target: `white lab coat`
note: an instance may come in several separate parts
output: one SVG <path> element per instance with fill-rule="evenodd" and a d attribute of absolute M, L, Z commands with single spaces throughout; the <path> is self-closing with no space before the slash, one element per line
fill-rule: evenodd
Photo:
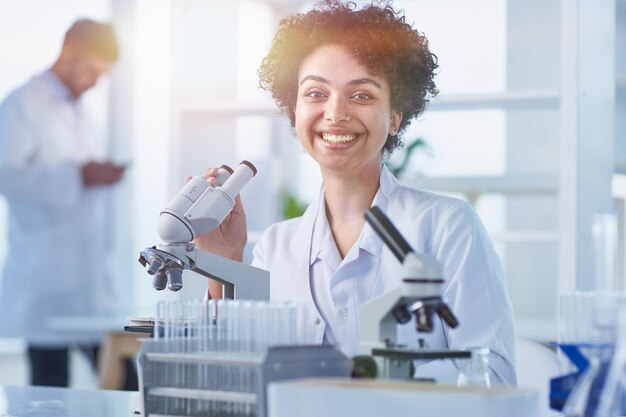
<path fill-rule="evenodd" d="M 42 346 L 64 346 L 76 343 L 97 341 L 101 335 L 93 332 L 71 332 L 50 328 L 49 318 L 71 316 L 80 317 L 111 314 L 116 308 L 115 286 L 110 282 L 110 255 L 105 240 L 108 190 L 100 187 L 87 189 L 83 187 L 80 167 L 84 161 L 102 157 L 102 146 L 86 125 L 82 103 L 71 98 L 68 90 L 51 71 L 45 71 L 11 93 L 0 106 L 0 192 L 8 202 L 8 249 L 0 290 L 0 336 L 25 338 L 30 344 Z"/>
<path fill-rule="evenodd" d="M 444 294 L 460 323 L 458 328 L 451 330 L 436 319 L 433 333 L 422 335 L 429 347 L 458 349 L 479 346 L 490 347 L 490 365 L 493 384 L 516 385 L 513 316 L 500 262 L 480 220 L 468 204 L 460 200 L 425 192 L 401 185 L 385 167 L 382 168 L 378 201 L 383 203 L 381 208 L 401 232 L 416 252 L 432 254 L 443 263 L 446 286 Z M 298 330 L 302 343 L 322 344 L 326 324 L 316 305 L 310 286 L 311 243 L 318 207 L 324 201 L 322 197 L 309 206 L 302 217 L 277 223 L 266 230 L 254 251 L 253 265 L 270 271 L 270 298 L 274 300 L 293 301 L 306 307 L 300 316 Z M 381 244 L 380 266 L 371 297 L 361 297 L 353 302 L 359 315 L 364 303 L 399 286 L 401 282 L 401 266 L 393 254 Z M 417 376 L 433 376 L 442 382 L 455 383 L 458 371 L 451 361 L 435 361 L 418 367 Z M 414 322 L 398 326 L 398 342 L 413 346 L 418 345 Z M 344 343 L 358 344 L 358 339 Z M 346 296 L 353 297 L 355 291 Z"/>

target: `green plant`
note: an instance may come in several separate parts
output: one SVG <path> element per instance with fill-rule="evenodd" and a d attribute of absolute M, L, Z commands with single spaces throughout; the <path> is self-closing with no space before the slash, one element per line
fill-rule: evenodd
<path fill-rule="evenodd" d="M 282 212 L 284 219 L 289 219 L 302 216 L 307 207 L 307 204 L 301 201 L 292 193 L 289 190 L 285 189 L 282 192 Z"/>
<path fill-rule="evenodd" d="M 414 152 L 419 149 L 426 150 L 428 149 L 428 145 L 423 138 L 416 138 L 403 148 L 402 160 L 398 163 L 394 163 L 389 160 L 385 161 L 385 163 L 389 169 L 396 178 L 400 178 L 404 173 L 409 165 L 409 163 Z"/>

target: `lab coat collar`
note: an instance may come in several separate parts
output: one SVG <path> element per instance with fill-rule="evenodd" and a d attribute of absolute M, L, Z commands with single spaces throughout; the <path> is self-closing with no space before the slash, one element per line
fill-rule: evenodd
<path fill-rule="evenodd" d="M 70 90 L 62 81 L 52 70 L 53 69 L 49 69 L 41 73 L 41 78 L 44 82 L 50 89 L 54 97 L 60 100 L 67 101 L 75 101 L 72 95 Z"/>
<path fill-rule="evenodd" d="M 398 181 L 395 177 L 389 170 L 386 165 L 383 164 L 381 171 L 380 180 L 380 190 L 382 195 L 385 199 L 385 210 L 386 208 L 386 202 L 397 188 L 402 184 Z"/>
<path fill-rule="evenodd" d="M 372 207 L 376 206 L 386 213 L 389 199 L 392 194 L 400 185 L 399 181 L 396 179 L 388 169 L 386 165 L 383 164 L 380 177 L 380 185 L 372 203 Z M 366 224 L 360 236 L 360 247 L 379 259 L 382 259 L 383 242 L 369 224 Z"/>
<path fill-rule="evenodd" d="M 310 267 L 320 255 L 321 251 L 328 239 L 330 231 L 326 217 L 325 211 L 324 188 L 322 184 L 317 200 L 313 203 L 311 205 L 304 216 L 310 215 L 305 223 L 307 225 L 307 229 L 311 229 L 311 240 L 309 250 L 309 257 L 308 266 Z M 325 227 L 321 225 L 326 225 Z"/>
<path fill-rule="evenodd" d="M 311 254 L 309 261 L 309 267 L 314 263 L 317 258 L 325 261 L 335 269 L 338 267 L 341 262 L 341 257 L 331 232 L 326 215 L 324 201 L 323 198 L 318 207 L 318 214 L 313 227 L 313 236 Z"/>
<path fill-rule="evenodd" d="M 303 217 L 304 223 L 308 231 L 312 229 L 311 238 L 311 244 L 309 254 L 309 267 L 319 258 L 327 259 L 330 254 L 323 248 L 328 248 L 327 242 L 332 238 L 325 211 L 324 188 L 322 185 L 317 201 L 312 204 Z M 384 212 L 386 212 L 388 199 L 400 184 L 398 180 L 394 177 L 385 165 L 383 164 L 380 175 L 380 184 L 371 206 L 377 206 Z M 366 224 L 360 235 L 357 243 L 360 248 L 379 258 L 382 256 L 382 241 L 368 224 Z M 337 251 L 336 244 L 334 250 Z"/>

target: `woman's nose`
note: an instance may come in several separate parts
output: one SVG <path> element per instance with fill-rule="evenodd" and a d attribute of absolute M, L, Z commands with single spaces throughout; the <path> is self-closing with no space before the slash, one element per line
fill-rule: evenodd
<path fill-rule="evenodd" d="M 351 118 L 347 110 L 347 106 L 339 99 L 335 98 L 335 99 L 328 100 L 324 115 L 324 119 L 334 124 L 337 124 L 341 122 L 348 122 Z"/>

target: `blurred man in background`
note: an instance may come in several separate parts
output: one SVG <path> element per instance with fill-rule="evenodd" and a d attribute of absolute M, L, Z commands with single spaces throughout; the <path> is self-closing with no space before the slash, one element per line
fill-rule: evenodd
<path fill-rule="evenodd" d="M 105 143 L 97 138 L 102 136 L 91 127 L 81 98 L 117 60 L 118 48 L 113 29 L 110 25 L 83 19 L 75 22 L 66 33 L 61 53 L 51 68 L 37 75 L 9 95 L 0 106 L 0 193 L 6 198 L 8 206 L 8 249 L 0 293 L 0 336 L 24 338 L 28 346 L 28 356 L 31 367 L 31 383 L 35 385 L 68 386 L 68 348 L 78 347 L 89 355 L 95 366 L 101 334 L 55 330 L 48 321 L 54 318 L 101 316 L 114 314 L 117 308 L 115 285 L 111 285 L 110 245 L 105 241 L 107 224 L 107 202 L 113 185 L 122 179 L 124 168 L 105 159 Z"/>

